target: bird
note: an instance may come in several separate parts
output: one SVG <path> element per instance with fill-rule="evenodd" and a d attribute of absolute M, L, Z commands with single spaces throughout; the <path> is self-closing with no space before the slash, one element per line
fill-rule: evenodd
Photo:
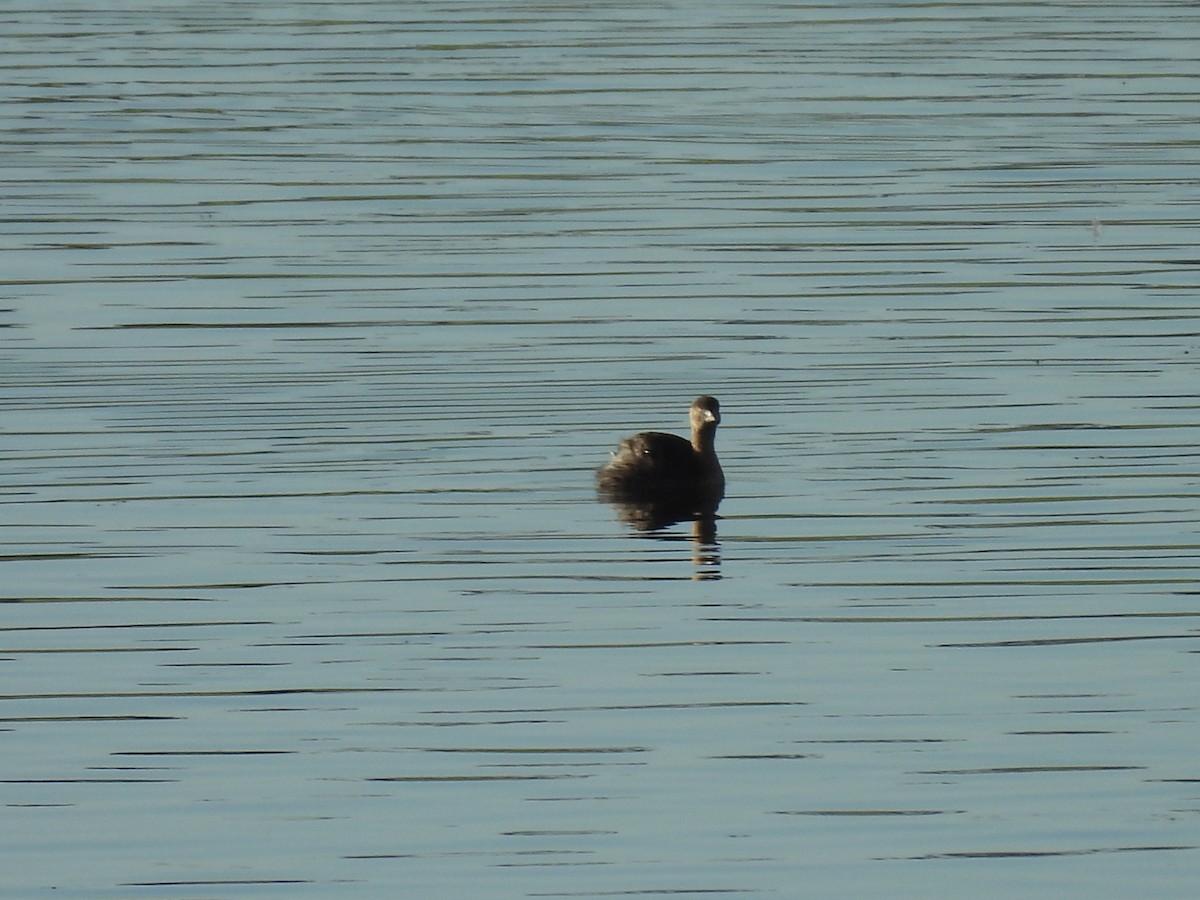
<path fill-rule="evenodd" d="M 725 479 L 715 449 L 715 432 L 721 420 L 719 402 L 714 396 L 701 395 L 690 406 L 691 441 L 674 434 L 654 431 L 640 432 L 622 441 L 609 461 L 596 472 L 599 493 L 609 499 L 625 503 L 660 504 L 682 507 L 691 506 L 693 512 L 705 509 L 712 510 L 724 495 Z"/>

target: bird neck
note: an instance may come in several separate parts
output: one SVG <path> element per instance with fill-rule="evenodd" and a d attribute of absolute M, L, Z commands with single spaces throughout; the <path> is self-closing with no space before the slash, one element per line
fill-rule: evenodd
<path fill-rule="evenodd" d="M 694 450 L 699 454 L 706 457 L 710 457 L 715 456 L 715 425 L 707 424 L 704 426 L 693 429 L 691 442 Z"/>

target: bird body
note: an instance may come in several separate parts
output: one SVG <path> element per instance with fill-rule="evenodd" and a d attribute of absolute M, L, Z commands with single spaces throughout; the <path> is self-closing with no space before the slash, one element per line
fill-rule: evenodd
<path fill-rule="evenodd" d="M 715 398 L 705 395 L 696 399 L 690 409 L 691 441 L 673 434 L 655 431 L 641 432 L 622 441 L 610 461 L 597 472 L 597 482 L 600 492 L 614 499 L 655 501 L 664 500 L 686 501 L 693 499 L 710 503 L 721 499 L 724 489 L 724 475 L 715 451 L 715 430 L 720 421 L 719 404 Z"/>

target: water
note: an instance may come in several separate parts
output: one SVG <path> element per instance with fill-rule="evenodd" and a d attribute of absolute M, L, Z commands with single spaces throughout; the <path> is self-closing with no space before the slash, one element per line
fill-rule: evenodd
<path fill-rule="evenodd" d="M 1197 440 L 1197 17 L 1192 4 L 529 5 L 125 3 L 11 12 L 3 62 L 3 445 L 0 649 L 4 881 L 13 897 L 748 895 L 753 896 L 1191 897 L 1198 865 Z M 706 391 L 723 401 L 719 449 L 730 485 L 712 534 L 686 524 L 641 534 L 592 497 L 591 472 L 620 437 L 639 428 L 684 429 L 689 400 Z"/>

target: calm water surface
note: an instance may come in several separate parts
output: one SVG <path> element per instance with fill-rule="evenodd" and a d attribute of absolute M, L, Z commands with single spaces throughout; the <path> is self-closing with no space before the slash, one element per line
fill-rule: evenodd
<path fill-rule="evenodd" d="M 810 4 L 172 3 L 130 1 L 5 13 L 1 244 L 0 720 L 3 877 L 14 898 L 801 896 L 1191 898 L 1200 865 L 1200 483 L 1199 14 L 1194 3 Z M 687 524 L 639 533 L 592 496 L 592 471 L 621 436 L 641 428 L 683 430 L 692 396 L 719 395 L 728 492 L 712 535 Z"/>

